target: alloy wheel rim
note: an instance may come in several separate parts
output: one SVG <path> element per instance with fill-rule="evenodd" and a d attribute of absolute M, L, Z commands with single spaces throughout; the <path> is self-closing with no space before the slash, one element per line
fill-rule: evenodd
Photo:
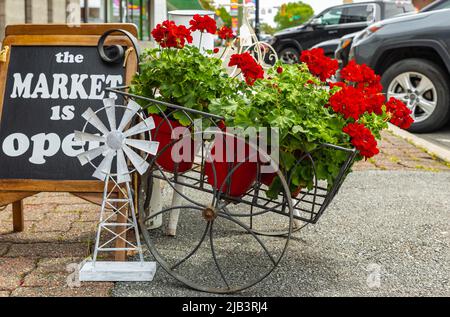
<path fill-rule="evenodd" d="M 434 112 L 436 108 L 438 100 L 437 94 L 437 90 L 433 82 L 428 77 L 423 74 L 415 72 L 407 72 L 400 74 L 391 81 L 388 88 L 387 95 L 388 99 L 394 97 L 404 102 L 412 112 L 411 115 L 415 123 L 423 122 L 429 118 Z"/>
<path fill-rule="evenodd" d="M 283 53 L 280 58 L 283 63 L 288 64 L 294 64 L 298 63 L 299 59 L 297 55 L 294 51 L 286 50 L 288 51 L 283 52 Z"/>

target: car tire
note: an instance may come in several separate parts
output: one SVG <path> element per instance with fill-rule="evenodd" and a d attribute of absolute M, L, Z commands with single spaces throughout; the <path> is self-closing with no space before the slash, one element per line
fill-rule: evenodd
<path fill-rule="evenodd" d="M 283 63 L 288 64 L 294 64 L 299 63 L 300 57 L 300 50 L 296 49 L 298 48 L 290 47 L 286 47 L 282 49 L 279 54 L 279 58 Z"/>
<path fill-rule="evenodd" d="M 414 114 L 415 121 L 408 130 L 412 132 L 417 132 L 422 133 L 431 132 L 439 129 L 447 123 L 450 117 L 450 93 L 448 83 L 449 79 L 447 74 L 443 71 L 441 67 L 434 63 L 424 59 L 410 58 L 398 62 L 389 67 L 384 73 L 382 77 L 382 83 L 387 97 L 395 96 L 405 102 L 411 109 L 415 109 Z M 411 89 L 404 91 L 403 86 L 409 86 Z M 433 87 L 427 90 L 423 87 Z M 408 78 L 409 82 L 405 82 Z M 424 90 L 423 94 L 420 92 Z"/>

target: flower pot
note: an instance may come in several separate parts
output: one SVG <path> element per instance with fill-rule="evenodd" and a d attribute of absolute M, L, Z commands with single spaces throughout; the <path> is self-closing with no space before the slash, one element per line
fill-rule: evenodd
<path fill-rule="evenodd" d="M 274 180 L 277 175 L 277 173 L 261 173 L 260 176 L 260 182 L 265 185 L 270 187 L 270 186 Z"/>
<path fill-rule="evenodd" d="M 190 130 L 179 123 L 177 121 L 169 120 L 157 115 L 151 115 L 155 123 L 155 128 L 152 132 L 152 139 L 159 142 L 159 155 L 155 162 L 164 170 L 173 173 L 177 172 L 182 173 L 190 170 L 193 166 L 196 147 L 194 141 L 190 136 Z M 186 135 L 179 142 L 174 142 L 177 135 Z M 176 129 L 181 133 L 173 134 L 173 130 Z M 184 152 L 186 149 L 191 152 L 185 154 Z"/>
<path fill-rule="evenodd" d="M 260 182 L 265 185 L 269 187 L 270 187 L 277 176 L 279 174 L 275 173 L 266 173 L 260 175 Z M 293 198 L 297 198 L 303 188 L 303 187 L 300 186 L 295 189 L 295 190 L 291 192 L 291 197 Z"/>
<path fill-rule="evenodd" d="M 206 160 L 204 172 L 207 177 L 207 182 L 221 192 L 233 197 L 241 197 L 249 190 L 256 181 L 258 164 L 249 160 L 248 157 L 250 153 L 250 146 L 245 141 L 232 136 L 217 136 L 211 150 L 211 158 Z M 245 152 L 240 155 L 237 153 L 239 149 L 245 149 Z M 215 183 L 215 176 L 217 181 Z"/>
<path fill-rule="evenodd" d="M 301 192 L 302 188 L 300 185 L 294 192 L 291 192 L 291 197 L 293 198 L 297 198 Z"/>

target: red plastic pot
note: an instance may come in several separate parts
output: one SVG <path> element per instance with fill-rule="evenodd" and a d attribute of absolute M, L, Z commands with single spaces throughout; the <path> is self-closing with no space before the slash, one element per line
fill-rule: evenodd
<path fill-rule="evenodd" d="M 260 181 L 261 183 L 266 185 L 269 186 L 273 183 L 274 180 L 277 175 L 277 173 L 261 173 L 260 176 Z"/>
<path fill-rule="evenodd" d="M 174 173 L 177 172 L 182 173 L 192 169 L 195 155 L 195 146 L 194 141 L 190 136 L 190 131 L 190 130 L 179 123 L 177 121 L 169 120 L 157 115 L 151 115 L 155 123 L 155 128 L 152 132 L 152 139 L 159 142 L 159 155 L 156 161 L 159 166 L 166 171 Z M 177 136 L 172 133 L 175 128 L 180 128 L 178 135 L 189 135 L 189 136 L 183 137 L 179 142 L 174 142 Z M 184 149 L 190 149 L 187 160 L 184 156 Z"/>
<path fill-rule="evenodd" d="M 250 146 L 244 140 L 231 136 L 217 136 L 211 150 L 211 158 L 206 160 L 204 173 L 207 177 L 207 182 L 221 192 L 233 197 L 241 197 L 249 190 L 256 181 L 258 164 L 247 157 L 250 155 Z M 245 147 L 245 153 L 238 155 L 237 150 Z M 246 159 L 242 162 L 238 161 L 241 159 Z"/>

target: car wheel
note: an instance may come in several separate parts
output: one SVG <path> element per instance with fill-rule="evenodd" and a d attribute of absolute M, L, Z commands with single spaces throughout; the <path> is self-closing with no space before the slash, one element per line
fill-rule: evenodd
<path fill-rule="evenodd" d="M 421 59 L 405 59 L 390 66 L 382 77 L 382 82 L 387 98 L 394 97 L 404 102 L 412 112 L 414 122 L 409 130 L 413 132 L 430 132 L 439 129 L 447 123 L 450 113 L 450 94 L 448 84 L 448 77 L 439 66 L 427 60 Z"/>
<path fill-rule="evenodd" d="M 279 55 L 280 60 L 284 63 L 287 64 L 294 64 L 299 63 L 300 53 L 301 52 L 297 49 L 292 47 L 289 47 L 282 49 Z"/>

